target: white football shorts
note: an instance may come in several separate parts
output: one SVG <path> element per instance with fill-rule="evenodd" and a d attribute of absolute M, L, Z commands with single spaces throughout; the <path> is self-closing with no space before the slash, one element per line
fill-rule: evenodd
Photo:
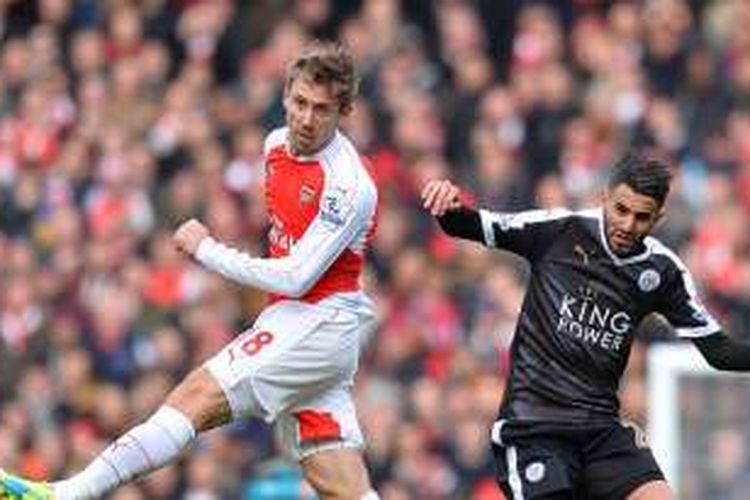
<path fill-rule="evenodd" d="M 277 302 L 264 309 L 250 328 L 238 336 L 222 350 L 206 362 L 206 366 L 221 386 L 229 402 L 235 419 L 258 415 L 269 422 L 277 421 L 282 443 L 290 454 L 298 460 L 313 453 L 333 448 L 348 447 L 362 448 L 364 444 L 351 394 L 353 379 L 357 370 L 360 350 L 375 323 L 371 302 L 362 292 L 336 294 L 313 304 L 290 300 Z"/>

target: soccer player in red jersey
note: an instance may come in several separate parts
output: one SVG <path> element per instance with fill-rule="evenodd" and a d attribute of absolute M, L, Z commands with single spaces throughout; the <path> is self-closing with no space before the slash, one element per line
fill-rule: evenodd
<path fill-rule="evenodd" d="M 136 476 L 152 471 L 175 459 L 199 433 L 251 415 L 258 416 L 279 426 L 286 449 L 298 460 L 309 483 L 323 499 L 378 499 L 372 489 L 361 453 L 363 441 L 350 391 L 363 339 L 374 322 L 373 306 L 360 287 L 363 253 L 373 230 L 377 201 L 376 187 L 352 143 L 339 130 L 340 119 L 350 111 L 357 86 L 352 57 L 340 44 L 315 41 L 306 47 L 288 70 L 283 99 L 287 125 L 270 133 L 265 141 L 266 201 L 271 222 L 269 258 L 259 258 L 229 247 L 211 237 L 209 229 L 197 220 L 188 220 L 177 229 L 173 238 L 177 247 L 208 269 L 233 281 L 270 292 L 271 301 L 252 326 L 202 366 L 190 373 L 168 396 L 156 413 L 112 443 L 83 471 L 66 480 L 50 483 L 35 483 L 0 471 L 0 498 L 72 500 L 98 498 Z"/>

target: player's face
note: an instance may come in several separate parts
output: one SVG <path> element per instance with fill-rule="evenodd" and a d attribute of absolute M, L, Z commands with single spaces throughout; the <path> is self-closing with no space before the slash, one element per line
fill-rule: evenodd
<path fill-rule="evenodd" d="M 604 211 L 606 232 L 610 248 L 617 254 L 626 254 L 635 249 L 636 245 L 651 232 L 655 225 L 661 218 L 663 214 L 663 209 L 654 198 L 636 192 L 624 183 L 607 190 L 604 197 Z"/>
<path fill-rule="evenodd" d="M 341 115 L 340 105 L 333 92 L 330 85 L 317 83 L 303 75 L 301 75 L 286 85 L 283 103 L 286 113 L 286 119 L 289 130 L 289 144 L 294 155 L 310 155 L 321 149 L 332 136 L 338 126 Z"/>

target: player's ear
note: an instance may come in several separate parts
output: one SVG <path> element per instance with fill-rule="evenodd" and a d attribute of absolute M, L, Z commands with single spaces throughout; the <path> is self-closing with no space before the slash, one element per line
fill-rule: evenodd
<path fill-rule="evenodd" d="M 351 102 L 348 102 L 340 104 L 339 108 L 339 112 L 341 116 L 345 116 L 349 114 L 353 109 L 353 103 Z"/>

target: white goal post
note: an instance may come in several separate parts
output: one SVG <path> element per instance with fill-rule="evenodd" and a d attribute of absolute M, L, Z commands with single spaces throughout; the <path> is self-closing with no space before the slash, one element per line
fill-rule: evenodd
<path fill-rule="evenodd" d="M 702 377 L 720 377 L 733 378 L 739 375 L 719 371 L 709 366 L 700 353 L 691 343 L 682 342 L 671 344 L 655 344 L 650 346 L 648 355 L 648 433 L 653 452 L 666 477 L 676 494 L 677 498 L 681 498 L 680 492 L 681 466 L 680 462 L 682 446 L 685 437 L 682 433 L 682 411 L 680 403 L 680 379 L 686 375 Z"/>

